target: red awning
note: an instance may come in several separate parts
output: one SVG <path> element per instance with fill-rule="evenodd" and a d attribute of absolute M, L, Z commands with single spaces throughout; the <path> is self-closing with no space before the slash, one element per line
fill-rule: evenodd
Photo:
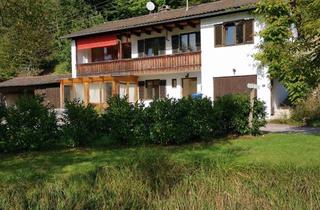
<path fill-rule="evenodd" d="M 113 46 L 118 44 L 118 41 L 116 35 L 105 35 L 103 36 L 99 36 L 91 37 L 81 38 L 77 40 L 77 48 L 78 50 L 85 49 L 89 49 L 93 48 L 104 47 Z"/>

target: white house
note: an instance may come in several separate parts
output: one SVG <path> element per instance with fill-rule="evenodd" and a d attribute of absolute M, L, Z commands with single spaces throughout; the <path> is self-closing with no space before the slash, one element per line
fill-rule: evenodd
<path fill-rule="evenodd" d="M 248 92 L 247 83 L 257 84 L 256 96 L 265 103 L 268 116 L 272 115 L 287 96 L 283 86 L 276 81 L 270 81 L 267 69 L 261 69 L 258 62 L 254 58 L 260 39 L 258 35 L 263 26 L 252 14 L 258 0 L 221 0 L 211 3 L 203 4 L 191 7 L 172 10 L 165 10 L 157 13 L 121 20 L 109 22 L 68 35 L 64 38 L 72 39 L 72 78 L 61 79 L 60 90 L 61 107 L 65 99 L 76 97 L 81 98 L 84 102 L 104 106 L 107 97 L 114 94 L 127 95 L 132 103 L 140 98 L 147 102 L 155 98 L 168 97 L 180 98 L 197 93 L 214 99 L 226 94 Z"/>

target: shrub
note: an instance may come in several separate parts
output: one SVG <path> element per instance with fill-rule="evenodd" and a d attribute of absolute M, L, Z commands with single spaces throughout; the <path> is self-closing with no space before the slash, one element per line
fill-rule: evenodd
<path fill-rule="evenodd" d="M 77 100 L 68 101 L 64 104 L 66 109 L 63 115 L 63 124 L 62 128 L 64 135 L 70 142 L 73 146 L 85 146 L 96 137 L 100 133 L 99 130 L 101 126 L 99 116 L 91 104 L 85 106 L 84 103 Z"/>
<path fill-rule="evenodd" d="M 7 132 L 6 133 L 7 128 L 6 130 L 5 118 L 6 112 L 6 108 L 4 104 L 4 102 L 3 104 L 0 98 L 0 151 L 3 151 L 5 146 L 4 142 L 6 138 L 6 134 Z"/>
<path fill-rule="evenodd" d="M 111 137 L 116 140 L 123 144 L 134 144 L 132 145 L 140 144 L 146 142 L 148 134 L 148 129 L 146 121 L 147 120 L 145 111 L 144 110 L 144 104 L 138 102 L 133 105 L 128 102 L 126 97 L 122 98 L 118 96 L 110 97 L 107 102 L 109 106 L 106 111 L 103 115 L 103 120 L 104 124 L 103 126 L 108 133 L 110 133 Z"/>
<path fill-rule="evenodd" d="M 180 144 L 190 142 L 193 140 L 198 140 L 202 138 L 206 138 L 210 136 L 212 130 L 211 127 L 213 114 L 212 103 L 208 98 L 202 99 L 183 98 L 179 100 L 171 99 L 161 99 L 153 101 L 147 109 L 146 109 L 149 121 L 150 133 L 150 139 L 151 143 L 162 144 Z"/>
<path fill-rule="evenodd" d="M 6 109 L 5 120 L 6 132 L 5 147 L 6 151 L 19 151 L 36 150 L 50 147 L 55 143 L 58 137 L 58 128 L 57 124 L 56 115 L 52 108 L 47 105 L 44 105 L 42 97 L 38 96 L 32 96 L 24 95 L 17 101 L 16 106 L 12 106 Z"/>
<path fill-rule="evenodd" d="M 216 135 L 240 134 L 241 135 L 252 133 L 253 134 L 258 134 L 261 126 L 265 125 L 265 113 L 264 104 L 256 99 L 254 105 L 253 117 L 252 128 L 249 127 L 249 123 L 248 119 L 250 111 L 250 103 L 248 95 L 240 94 L 234 94 L 232 95 L 226 95 L 221 97 L 214 102 L 214 117 L 215 119 L 213 127 Z"/>
<path fill-rule="evenodd" d="M 301 102 L 293 109 L 292 114 L 292 119 L 296 121 L 306 123 L 307 125 L 311 125 L 315 122 L 320 121 L 320 86 L 314 90 L 305 100 Z"/>

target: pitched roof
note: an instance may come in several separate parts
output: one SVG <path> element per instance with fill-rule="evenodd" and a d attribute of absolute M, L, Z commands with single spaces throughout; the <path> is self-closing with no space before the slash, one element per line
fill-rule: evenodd
<path fill-rule="evenodd" d="M 198 5 L 190 7 L 188 11 L 184 8 L 177 9 L 155 13 L 150 14 L 131 18 L 108 22 L 86 29 L 66 35 L 64 38 L 74 38 L 88 35 L 118 31 L 140 27 L 172 22 L 197 18 L 213 16 L 217 15 L 224 14 L 244 9 L 254 8 L 254 4 L 260 0 L 219 0 L 219 1 L 203 4 Z"/>
<path fill-rule="evenodd" d="M 11 87 L 18 87 L 31 86 L 42 85 L 59 83 L 60 80 L 71 77 L 71 75 L 67 74 L 65 75 L 52 75 L 36 76 L 20 77 L 16 77 L 12 79 L 0 83 L 0 88 Z"/>

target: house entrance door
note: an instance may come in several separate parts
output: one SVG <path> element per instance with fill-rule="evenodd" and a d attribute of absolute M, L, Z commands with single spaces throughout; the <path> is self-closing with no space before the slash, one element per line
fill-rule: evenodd
<path fill-rule="evenodd" d="M 183 97 L 187 97 L 192 95 L 193 94 L 197 93 L 197 78 L 183 78 L 182 81 L 182 93 Z"/>

